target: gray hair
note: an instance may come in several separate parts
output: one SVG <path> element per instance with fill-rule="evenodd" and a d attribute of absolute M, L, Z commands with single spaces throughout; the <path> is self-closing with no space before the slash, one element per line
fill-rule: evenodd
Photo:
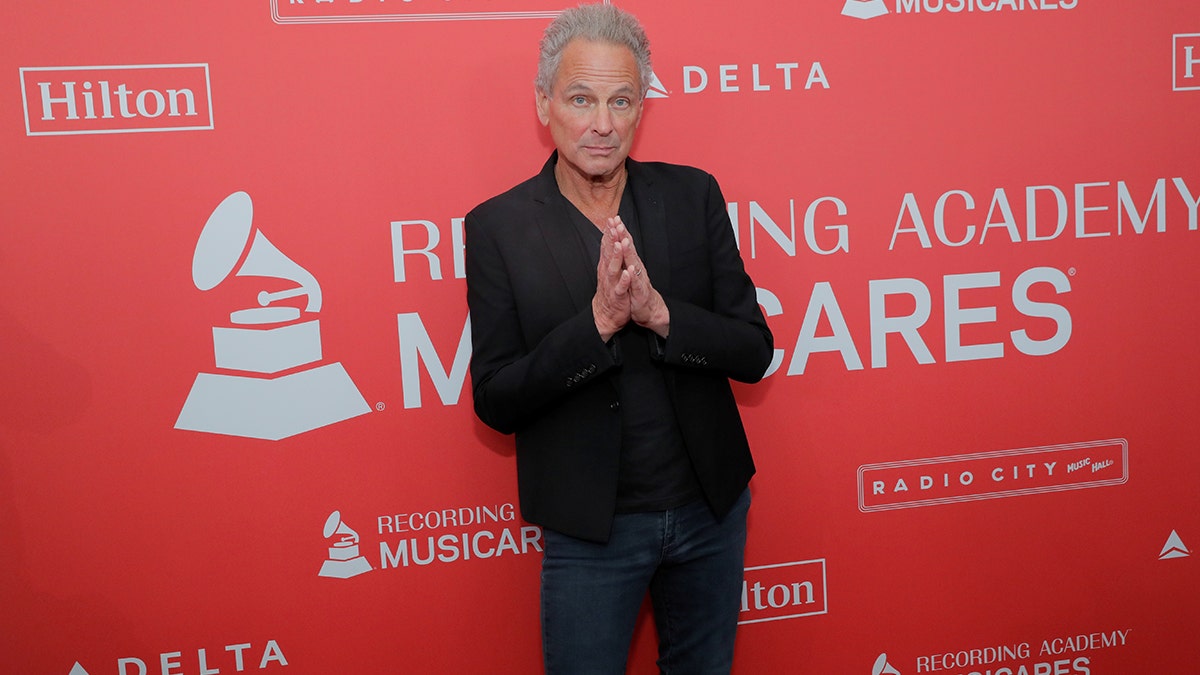
<path fill-rule="evenodd" d="M 571 41 L 578 38 L 628 47 L 633 54 L 640 76 L 642 97 L 648 92 L 652 74 L 649 41 L 641 24 L 632 14 L 607 3 L 593 3 L 565 10 L 546 28 L 540 46 L 537 76 L 534 84 L 539 91 L 550 93 L 560 64 L 562 53 Z"/>

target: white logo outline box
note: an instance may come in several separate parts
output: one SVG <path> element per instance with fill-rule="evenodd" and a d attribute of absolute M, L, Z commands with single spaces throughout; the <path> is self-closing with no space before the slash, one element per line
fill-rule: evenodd
<path fill-rule="evenodd" d="M 1128 441 L 1122 437 L 1103 440 L 995 451 L 860 465 L 858 469 L 858 509 L 864 513 L 955 503 L 1003 498 L 1125 484 L 1129 479 L 1129 452 Z M 1113 447 L 1121 447 L 1121 473 L 1120 477 L 1011 490 L 1004 490 L 900 502 L 893 502 L 869 506 L 866 503 L 866 481 L 864 477 L 867 471 L 941 464 L 984 459 L 1000 458 L 1092 448 Z"/>
<path fill-rule="evenodd" d="M 395 22 L 420 22 L 488 20 L 539 19 L 552 19 L 575 4 L 564 0 L 546 0 L 547 4 L 565 4 L 559 9 L 512 11 L 419 13 L 405 14 L 331 14 L 323 16 L 297 17 L 285 17 L 280 13 L 279 5 L 282 0 L 271 0 L 272 19 L 276 24 L 349 23 Z M 610 0 L 604 0 L 605 4 L 610 4 Z"/>
<path fill-rule="evenodd" d="M 738 625 L 756 624 L 812 616 L 825 615 L 829 613 L 828 602 L 827 565 L 825 557 L 814 559 L 745 567 L 743 578 L 745 580 L 746 573 L 759 570 L 819 564 L 821 571 L 822 595 L 821 610 L 788 614 L 787 615 L 743 620 L 737 621 Z"/>
<path fill-rule="evenodd" d="M 92 66 L 19 67 L 26 136 L 52 136 L 160 132 L 214 130 L 214 121 L 209 63 L 191 63 L 189 64 L 136 64 Z M 153 127 L 141 127 L 117 129 L 84 129 L 57 131 L 32 131 L 31 127 L 27 92 L 26 73 L 74 71 L 101 71 L 159 69 L 193 69 L 202 67 L 205 80 L 208 120 L 208 125 Z"/>
<path fill-rule="evenodd" d="M 1174 34 L 1172 37 L 1172 91 L 1191 91 L 1200 90 L 1200 65 L 1197 66 L 1195 74 L 1193 76 L 1197 83 L 1195 86 L 1179 86 L 1178 82 L 1180 78 L 1180 64 L 1178 63 L 1179 43 L 1179 38 L 1191 38 L 1195 40 L 1199 48 L 1200 46 L 1200 33 L 1190 33 L 1186 34 Z M 1200 59 L 1200 53 L 1195 56 Z"/>

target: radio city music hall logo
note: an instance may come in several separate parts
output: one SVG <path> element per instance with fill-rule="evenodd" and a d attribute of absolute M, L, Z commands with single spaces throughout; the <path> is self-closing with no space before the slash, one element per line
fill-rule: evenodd
<path fill-rule="evenodd" d="M 208 64 L 160 64 L 62 67 L 24 67 L 19 69 L 27 135 L 35 136 L 210 130 L 214 128 Z"/>
<path fill-rule="evenodd" d="M 553 18 L 563 10 L 577 4 L 564 0 L 489 0 L 485 11 L 480 11 L 479 3 L 460 0 L 396 0 L 386 3 L 369 0 L 271 0 L 272 19 L 278 24 L 310 23 L 440 21 L 516 19 L 526 18 L 535 19 Z"/>
<path fill-rule="evenodd" d="M 1127 483 L 1129 477 L 1128 444 L 1124 438 L 1107 440 L 864 465 L 858 468 L 859 510 L 868 512 L 1116 485 Z"/>
<path fill-rule="evenodd" d="M 192 274 L 194 285 L 201 291 L 209 291 L 233 276 L 265 279 L 263 286 L 276 287 L 285 282 L 280 290 L 260 290 L 255 306 L 231 312 L 228 325 L 212 328 L 216 367 L 224 372 L 198 374 L 185 401 L 174 428 L 276 441 L 364 414 L 371 410 L 340 362 L 317 365 L 323 358 L 319 320 L 311 317 L 322 309 L 322 290 L 314 275 L 284 255 L 252 224 L 253 208 L 249 194 L 237 191 L 224 199 L 213 211 L 200 234 L 193 257 Z M 303 307 L 276 303 L 303 297 Z"/>

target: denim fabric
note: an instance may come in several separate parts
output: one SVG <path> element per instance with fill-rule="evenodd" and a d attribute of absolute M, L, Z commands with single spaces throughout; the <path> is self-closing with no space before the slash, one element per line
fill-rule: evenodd
<path fill-rule="evenodd" d="M 747 489 L 724 519 L 717 521 L 703 500 L 670 510 L 616 515 L 610 539 L 605 545 L 577 539 L 545 529 L 541 600 L 544 664 L 549 675 L 606 674 L 624 673 L 634 626 L 644 596 L 650 592 L 659 642 L 658 667 L 663 674 L 698 675 L 730 672 L 742 587 L 747 513 L 751 499 Z"/>

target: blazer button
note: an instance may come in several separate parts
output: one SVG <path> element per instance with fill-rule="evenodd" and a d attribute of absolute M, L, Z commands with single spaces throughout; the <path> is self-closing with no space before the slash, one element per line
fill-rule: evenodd
<path fill-rule="evenodd" d="M 620 405 L 620 401 L 615 401 L 609 404 L 609 406 L 611 410 L 615 410 L 619 409 Z"/>

